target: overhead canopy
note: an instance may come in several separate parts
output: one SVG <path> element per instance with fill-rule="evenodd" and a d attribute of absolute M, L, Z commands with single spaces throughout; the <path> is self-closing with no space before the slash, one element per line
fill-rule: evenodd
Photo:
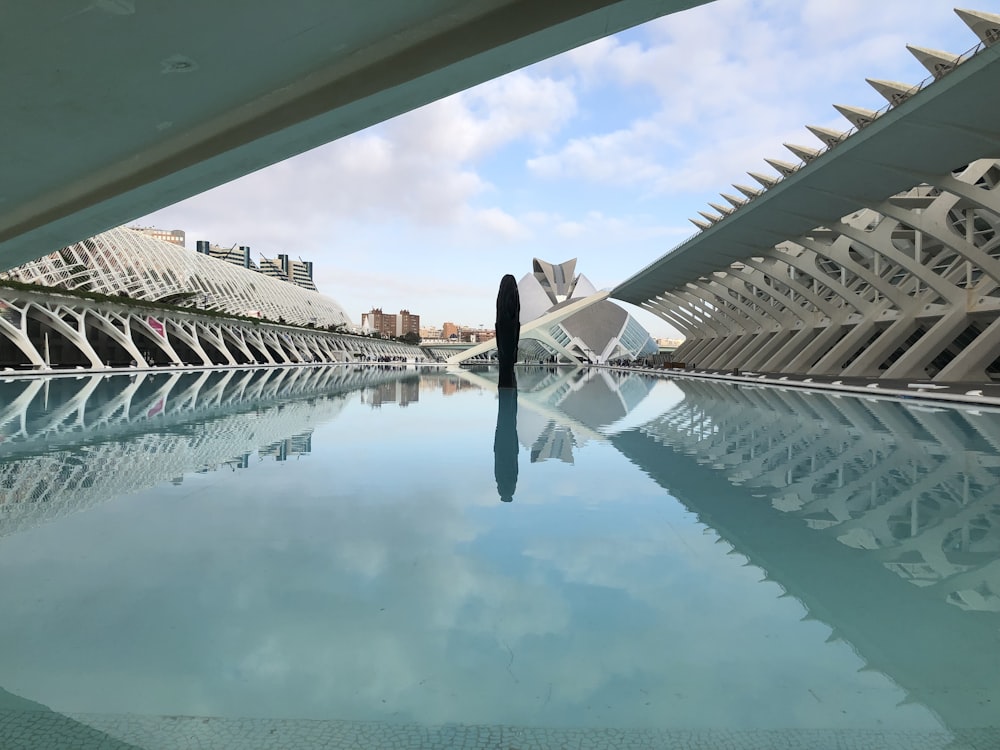
<path fill-rule="evenodd" d="M 213 0 L 209 2 L 146 2 L 142 0 L 47 0 L 4 3 L 0 30 L 0 91 L 3 155 L 0 164 L 0 270 L 11 267 L 408 110 L 589 41 L 708 0 L 386 0 L 365 3 L 354 0 Z"/>

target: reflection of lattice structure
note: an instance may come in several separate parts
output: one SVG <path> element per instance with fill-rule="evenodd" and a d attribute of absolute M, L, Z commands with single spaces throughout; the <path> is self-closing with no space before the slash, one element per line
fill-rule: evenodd
<path fill-rule="evenodd" d="M 1000 425 L 993 414 L 910 408 L 880 402 L 875 410 L 865 400 L 762 389 L 738 389 L 698 381 L 678 383 L 691 397 L 644 428 L 650 436 L 724 473 L 731 483 L 761 490 L 778 510 L 800 519 L 806 526 L 856 548 L 871 550 L 885 567 L 917 586 L 933 587 L 951 603 L 964 608 L 1000 611 L 1000 468 Z"/>
<path fill-rule="evenodd" d="M 1000 195 L 996 137 L 979 137 L 978 132 L 995 133 L 996 116 L 975 103 L 992 97 L 1000 71 L 995 52 L 980 45 L 977 53 L 965 58 L 914 48 L 914 53 L 933 75 L 925 89 L 884 81 L 871 82 L 890 104 L 880 113 L 853 107 L 837 107 L 855 127 L 851 134 L 810 127 L 827 146 L 825 151 L 789 145 L 799 164 L 768 160 L 780 176 L 752 175 L 764 189 L 736 186 L 746 197 L 723 196 L 728 203 L 696 222 L 703 231 L 615 289 L 611 296 L 649 308 L 688 336 L 674 358 L 700 367 L 897 378 L 931 377 L 941 381 L 981 380 L 1000 373 Z M 1000 16 L 959 13 L 988 46 L 996 39 Z"/>
<path fill-rule="evenodd" d="M 75 389 L 61 398 L 47 397 L 45 379 L 7 385 L 24 387 L 0 408 L 0 535 L 12 533 L 92 506 L 108 499 L 179 478 L 190 472 L 247 467 L 249 452 L 283 458 L 310 453 L 312 427 L 337 417 L 348 391 L 398 377 L 398 373 L 374 368 L 317 367 L 313 368 L 220 371 L 184 374 L 95 377 L 69 382 Z"/>

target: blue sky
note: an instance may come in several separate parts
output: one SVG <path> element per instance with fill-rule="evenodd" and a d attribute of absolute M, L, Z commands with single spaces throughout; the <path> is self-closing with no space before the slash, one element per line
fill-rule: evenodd
<path fill-rule="evenodd" d="M 694 233 L 690 218 L 737 183 L 754 184 L 745 171 L 773 172 L 764 157 L 795 161 L 782 142 L 820 147 L 805 124 L 849 129 L 832 103 L 878 108 L 886 103 L 865 81 L 866 77 L 916 83 L 928 74 L 904 47 L 908 43 L 960 54 L 978 41 L 954 13 L 952 0 L 718 0 L 588 45 L 427 106 L 220 187 L 132 223 L 187 231 L 189 247 L 202 238 L 224 245 L 249 244 L 256 256 L 284 252 L 315 262 L 319 290 L 337 299 L 356 322 L 372 306 L 420 313 L 423 324 L 492 324 L 498 280 L 507 272 L 519 278 L 530 271 L 533 256 L 555 263 L 578 257 L 578 269 L 599 288 L 611 288 Z M 676 335 L 667 323 L 643 312 L 639 318 L 655 336 Z M 979 0 L 974 9 L 1000 13 L 1000 0 Z"/>

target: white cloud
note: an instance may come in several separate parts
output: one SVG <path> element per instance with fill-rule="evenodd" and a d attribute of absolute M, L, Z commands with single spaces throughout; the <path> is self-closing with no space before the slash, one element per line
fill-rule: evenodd
<path fill-rule="evenodd" d="M 332 232 L 341 221 L 384 221 L 400 218 L 420 226 L 442 226 L 468 223 L 500 230 L 505 237 L 520 236 L 509 220 L 503 227 L 497 219 L 504 210 L 494 206 L 487 215 L 472 209 L 473 200 L 490 189 L 490 183 L 477 172 L 477 162 L 519 139 L 543 143 L 575 112 L 575 97 L 568 83 L 518 72 L 432 104 L 371 129 L 337 141 L 208 192 L 146 218 L 146 222 L 204 227 L 214 241 L 225 243 L 230 236 L 244 243 L 248 235 L 267 245 L 310 232 Z"/>
<path fill-rule="evenodd" d="M 484 230 L 504 239 L 517 239 L 529 236 L 530 232 L 524 225 L 511 215 L 497 208 L 491 208 L 474 212 L 476 223 Z"/>
<path fill-rule="evenodd" d="M 648 121 L 643 121 L 634 124 L 628 129 L 571 140 L 558 153 L 541 156 L 528 161 L 528 168 L 537 175 L 545 177 L 574 178 L 578 177 L 605 184 L 626 185 L 661 181 L 666 176 L 664 167 L 650 160 L 646 154 L 657 152 L 660 143 L 666 139 L 666 131 L 655 123 Z"/>
<path fill-rule="evenodd" d="M 918 15 L 907 1 L 832 3 L 820 0 L 791 5 L 785 2 L 752 3 L 747 0 L 720 0 L 686 12 L 668 16 L 645 26 L 642 33 L 600 40 L 568 54 L 555 67 L 569 67 L 588 90 L 645 92 L 651 101 L 643 115 L 609 130 L 594 128 L 528 162 L 535 175 L 549 179 L 581 179 L 608 186 L 644 185 L 655 193 L 690 193 L 716 186 L 722 189 L 748 169 L 769 171 L 762 158 L 791 159 L 780 143 L 786 139 L 819 146 L 803 125 L 830 120 L 833 103 L 850 103 L 877 108 L 885 103 L 864 81 L 865 77 L 901 78 L 915 83 L 927 74 L 904 49 L 907 41 L 935 46 L 934 38 L 971 37 L 943 2 L 928 3 Z M 940 25 L 948 19 L 953 29 L 942 36 Z"/>

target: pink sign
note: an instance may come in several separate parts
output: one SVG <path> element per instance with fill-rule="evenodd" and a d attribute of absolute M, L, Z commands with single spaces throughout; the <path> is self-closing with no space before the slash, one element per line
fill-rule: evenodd
<path fill-rule="evenodd" d="M 164 404 L 164 399 L 161 397 L 158 401 L 147 413 L 147 418 L 152 417 L 159 413 L 163 410 Z"/>
<path fill-rule="evenodd" d="M 151 329 L 157 333 L 162 337 L 166 338 L 164 325 L 159 321 L 152 317 L 147 317 L 147 323 Z"/>

